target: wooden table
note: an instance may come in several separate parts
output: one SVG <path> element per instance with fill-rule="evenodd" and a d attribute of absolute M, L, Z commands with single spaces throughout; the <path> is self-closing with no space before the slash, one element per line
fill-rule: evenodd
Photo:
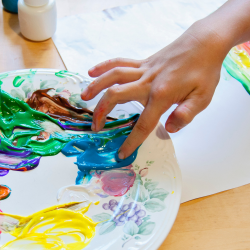
<path fill-rule="evenodd" d="M 250 250 L 250 184 L 237 188 L 217 194 L 187 202 L 181 205 L 176 221 L 169 235 L 158 250 Z M 51 39 L 40 43 L 28 41 L 22 37 L 20 33 L 17 15 L 9 13 L 0 9 L 0 72 L 28 68 L 51 68 L 66 69 Z M 134 3 L 143 2 L 143 0 L 57 0 L 58 10 L 58 16 L 61 17 L 68 15 L 93 11 L 98 11 L 107 8 Z"/>

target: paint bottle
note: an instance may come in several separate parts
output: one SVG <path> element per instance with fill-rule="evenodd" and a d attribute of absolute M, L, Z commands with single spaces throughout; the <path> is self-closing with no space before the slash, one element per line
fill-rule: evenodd
<path fill-rule="evenodd" d="M 56 30 L 57 18 L 56 4 L 55 0 L 18 0 L 18 14 L 20 27 L 22 35 L 26 38 L 30 40 L 37 41 L 43 41 L 48 39 L 52 37 Z"/>
<path fill-rule="evenodd" d="M 18 0 L 2 0 L 3 7 L 8 11 L 13 13 L 17 13 L 18 11 L 18 6 L 17 8 L 18 4 Z"/>

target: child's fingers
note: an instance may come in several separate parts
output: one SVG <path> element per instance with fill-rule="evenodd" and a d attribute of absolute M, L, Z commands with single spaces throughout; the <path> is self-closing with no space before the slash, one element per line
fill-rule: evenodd
<path fill-rule="evenodd" d="M 168 119 L 165 125 L 165 129 L 170 133 L 174 133 L 178 131 L 187 125 L 193 120 L 195 116 L 207 107 L 210 102 L 210 101 L 207 97 L 206 99 L 201 97 L 193 97 L 195 98 L 191 98 L 187 99 L 180 104 L 171 114 Z"/>
<path fill-rule="evenodd" d="M 128 157 L 136 150 L 138 146 L 140 146 L 156 126 L 160 118 L 161 114 L 157 108 L 158 104 L 148 103 L 144 110 L 140 116 L 130 135 L 127 138 L 121 147 L 119 151 L 119 155 L 118 155 L 120 159 L 124 159 Z"/>
<path fill-rule="evenodd" d="M 114 59 L 108 60 L 97 65 L 92 68 L 88 71 L 89 76 L 93 77 L 97 77 L 110 70 L 116 67 L 129 67 L 138 68 L 140 67 L 142 62 L 141 60 L 137 60 L 122 58 L 116 58 Z"/>
<path fill-rule="evenodd" d="M 122 85 L 117 85 L 112 87 L 108 89 L 104 95 L 98 103 L 94 111 L 92 127 L 92 130 L 97 132 L 101 130 L 104 126 L 106 121 L 106 117 L 113 109 L 116 105 L 134 100 L 141 101 L 143 97 L 144 98 L 146 90 L 141 90 L 140 92 L 140 84 L 137 82 L 132 82 L 134 83 L 130 83 Z"/>
<path fill-rule="evenodd" d="M 83 100 L 89 100 L 93 98 L 103 90 L 117 83 L 120 84 L 136 81 L 136 80 L 140 79 L 143 73 L 143 70 L 133 68 L 129 68 L 125 67 L 125 68 L 121 67 L 117 67 L 110 70 L 102 75 L 94 81 L 82 92 L 81 96 Z"/>

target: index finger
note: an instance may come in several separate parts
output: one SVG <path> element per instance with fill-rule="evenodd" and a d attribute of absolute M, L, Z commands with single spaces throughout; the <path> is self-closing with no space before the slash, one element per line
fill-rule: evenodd
<path fill-rule="evenodd" d="M 97 77 L 110 70 L 116 67 L 130 67 L 139 68 L 141 64 L 142 61 L 138 60 L 129 59 L 125 58 L 115 58 L 103 62 L 95 66 L 88 71 L 90 77 Z"/>
<path fill-rule="evenodd" d="M 156 126 L 161 116 L 161 113 L 157 109 L 157 105 L 151 104 L 153 103 L 148 103 L 144 110 L 140 116 L 130 135 L 128 136 L 123 144 L 119 150 L 119 154 L 118 155 L 119 159 L 124 159 L 128 157 L 141 145 Z"/>

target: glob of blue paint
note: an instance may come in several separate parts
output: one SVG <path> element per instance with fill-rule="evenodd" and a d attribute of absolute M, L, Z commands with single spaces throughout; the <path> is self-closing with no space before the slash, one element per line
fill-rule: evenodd
<path fill-rule="evenodd" d="M 122 128 L 111 131 L 102 133 L 92 134 L 87 134 L 80 138 L 72 140 L 65 145 L 61 152 L 66 156 L 71 157 L 75 157 L 78 159 L 75 163 L 80 171 L 78 174 L 79 175 L 76 181 L 76 184 L 80 184 L 79 183 L 83 177 L 88 178 L 89 172 L 91 170 L 107 170 L 124 167 L 129 165 L 134 162 L 136 158 L 138 149 L 130 156 L 123 160 L 118 158 L 118 151 L 121 146 L 127 137 L 127 133 L 131 128 Z"/>

